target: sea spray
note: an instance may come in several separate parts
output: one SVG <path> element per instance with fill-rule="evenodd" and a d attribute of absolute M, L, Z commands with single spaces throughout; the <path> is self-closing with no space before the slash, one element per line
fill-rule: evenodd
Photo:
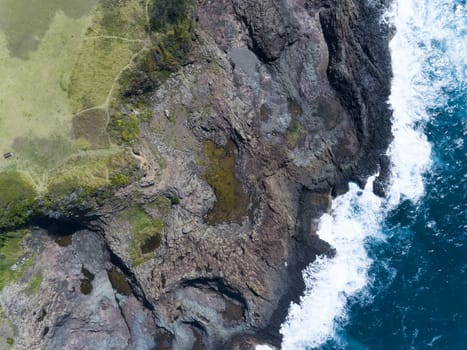
<path fill-rule="evenodd" d="M 347 321 L 347 305 L 350 297 L 361 296 L 369 282 L 368 272 L 372 262 L 365 248 L 365 244 L 369 238 L 382 239 L 381 225 L 388 212 L 405 199 L 415 202 L 424 194 L 423 174 L 429 168 L 431 148 L 423 132 L 423 126 L 428 117 L 426 111 L 426 101 L 435 98 L 436 93 L 428 84 L 424 73 L 425 51 L 414 32 L 422 30 L 426 25 L 427 17 L 419 16 L 428 10 L 416 0 L 399 0 L 387 17 L 396 25 L 397 32 L 390 45 L 392 58 L 393 70 L 392 92 L 389 101 L 393 110 L 393 130 L 394 139 L 388 151 L 392 164 L 392 174 L 388 198 L 382 199 L 372 194 L 372 183 L 374 179 L 370 178 L 363 191 L 351 183 L 349 193 L 334 200 L 331 214 L 322 216 L 318 233 L 320 237 L 336 248 L 337 254 L 332 260 L 321 256 L 303 272 L 306 289 L 299 304 L 292 303 L 286 322 L 280 327 L 283 338 L 282 349 L 291 350 L 318 347 L 331 338 L 335 338 L 338 344 L 337 329 Z"/>
<path fill-rule="evenodd" d="M 364 242 L 368 235 L 376 233 L 381 219 L 381 199 L 372 193 L 372 185 L 374 178 L 370 178 L 364 190 L 360 190 L 356 185 L 352 184 L 348 193 L 334 200 L 332 213 L 324 215 L 321 220 L 319 231 L 320 237 L 331 244 L 337 251 L 336 256 L 331 259 L 320 257 L 303 272 L 306 288 L 305 294 L 301 299 L 300 304 L 291 304 L 288 319 L 282 327 L 281 332 L 284 336 L 283 349 L 297 349 L 305 347 L 316 347 L 323 343 L 335 332 L 336 320 L 341 322 L 345 320 L 345 307 L 348 298 L 363 288 L 367 282 L 367 272 L 371 262 L 365 250 Z"/>

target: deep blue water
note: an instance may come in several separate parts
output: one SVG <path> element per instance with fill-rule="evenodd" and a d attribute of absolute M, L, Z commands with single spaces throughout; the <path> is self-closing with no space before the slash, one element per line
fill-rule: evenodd
<path fill-rule="evenodd" d="M 431 39 L 431 47 L 425 48 L 424 78 L 440 88 L 433 90 L 437 95 L 434 101 L 426 101 L 426 110 L 429 120 L 421 125 L 432 147 L 432 165 L 424 175 L 425 193 L 416 204 L 404 199 L 395 209 L 390 211 L 382 227 L 382 233 L 387 237 L 386 241 L 368 240 L 366 245 L 369 256 L 374 260 L 368 274 L 370 282 L 368 288 L 350 300 L 348 308 L 348 322 L 343 322 L 338 331 L 338 340 L 329 341 L 321 348 L 326 349 L 343 348 L 358 349 L 467 349 L 467 161 L 466 157 L 467 111 L 467 91 L 465 77 L 467 52 L 449 52 L 454 46 L 449 44 L 467 41 L 465 26 L 452 27 L 451 36 L 440 40 Z M 465 1 L 452 1 L 451 10 L 457 6 L 465 20 L 458 23 L 466 24 Z M 450 61 L 449 56 L 465 55 L 454 62 Z M 452 13 L 448 5 L 445 15 L 450 17 Z"/>
<path fill-rule="evenodd" d="M 368 273 L 374 284 L 368 289 L 373 300 L 364 302 L 358 298 L 350 305 L 349 322 L 341 331 L 341 338 L 349 349 L 367 348 L 378 349 L 467 349 L 467 218 L 466 203 L 467 183 L 466 141 L 465 137 L 467 122 L 466 91 L 446 91 L 449 96 L 448 104 L 430 111 L 432 118 L 425 129 L 433 148 L 433 167 L 424 177 L 427 191 L 418 204 L 403 201 L 387 218 L 382 231 L 388 236 L 388 241 L 367 244 L 370 256 L 375 262 Z M 336 348 L 336 342 L 330 342 L 323 348 Z"/>

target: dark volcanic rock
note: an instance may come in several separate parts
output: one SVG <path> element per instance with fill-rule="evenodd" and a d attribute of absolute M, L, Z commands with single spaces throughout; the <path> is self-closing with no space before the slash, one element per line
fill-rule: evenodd
<path fill-rule="evenodd" d="M 159 326 L 173 334 L 171 348 L 188 349 L 198 345 L 208 349 L 247 347 L 260 341 L 278 346 L 281 340 L 278 330 L 286 315 L 290 302 L 298 300 L 304 288 L 301 272 L 319 254 L 333 255 L 335 250 L 316 235 L 319 217 L 330 208 L 331 198 L 346 191 L 350 179 L 361 184 L 384 163 L 384 154 L 390 141 L 390 113 L 386 101 L 389 95 L 391 72 L 388 45 L 390 31 L 379 20 L 387 4 L 375 2 L 367 6 L 363 1 L 235 0 L 221 0 L 198 3 L 196 30 L 200 45 L 194 54 L 198 59 L 157 91 L 154 124 L 158 125 L 162 112 L 183 108 L 176 131 L 166 129 L 164 135 L 155 138 L 153 143 L 169 164 L 152 192 L 175 188 L 181 199 L 180 205 L 173 209 L 166 221 L 165 240 L 152 262 L 133 268 L 149 300 L 154 306 Z M 245 217 L 242 224 L 222 223 L 213 226 L 205 224 L 203 217 L 216 200 L 194 163 L 202 156 L 203 143 L 211 139 L 218 147 L 234 143 L 236 177 L 251 196 L 252 215 Z M 124 248 L 113 243 L 121 234 L 114 232 L 118 222 L 109 219 L 105 233 L 112 246 L 128 265 L 132 264 Z M 167 140 L 174 132 L 196 151 L 167 147 Z"/>
<path fill-rule="evenodd" d="M 335 250 L 315 234 L 320 216 L 330 210 L 332 197 L 346 192 L 349 180 L 364 184 L 369 175 L 380 169 L 380 176 L 374 190 L 383 195 L 388 166 L 384 154 L 390 141 L 390 111 L 386 102 L 390 91 L 391 68 L 388 46 L 391 30 L 379 21 L 387 1 L 339 0 L 198 0 L 196 4 L 192 53 L 193 62 L 182 67 L 151 94 L 154 110 L 151 122 L 141 126 L 141 143 L 136 151 L 145 177 L 121 191 L 97 214 L 100 219 L 92 224 L 102 235 L 100 243 L 91 233 L 73 237 L 71 246 L 53 248 L 76 250 L 86 237 L 92 237 L 94 255 L 74 259 L 72 282 L 79 295 L 62 318 L 47 318 L 48 333 L 39 343 L 62 348 L 72 332 L 96 342 L 112 336 L 114 348 L 147 349 L 153 343 L 157 349 L 252 349 L 257 342 L 280 346 L 279 328 L 285 317 L 291 301 L 298 301 L 304 289 L 301 271 L 319 255 L 334 256 Z M 97 315 L 77 311 L 76 301 L 82 299 L 105 306 L 104 325 L 100 330 L 85 325 Z M 161 241 L 153 251 L 138 251 L 137 234 L 152 234 L 151 219 L 162 228 Z M 226 211 L 217 218 L 236 218 L 232 221 L 206 220 L 213 209 Z M 91 287 L 89 296 L 78 293 L 80 280 L 86 278 Z M 135 88 L 145 92 L 152 88 L 142 78 Z M 82 265 L 96 277 L 92 279 L 81 274 Z M 46 315 L 54 315 L 52 306 L 48 306 Z M 101 292 L 104 284 L 107 300 Z"/>

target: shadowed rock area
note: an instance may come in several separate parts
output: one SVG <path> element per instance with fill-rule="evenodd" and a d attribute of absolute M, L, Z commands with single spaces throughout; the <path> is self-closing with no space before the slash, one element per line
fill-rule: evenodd
<path fill-rule="evenodd" d="M 16 303 L 14 287 L 8 287 L 0 294 L 3 311 L 17 329 L 15 343 L 19 348 L 74 349 L 86 347 L 96 349 L 253 349 L 258 342 L 280 347 L 279 329 L 286 316 L 291 301 L 298 301 L 304 289 L 301 271 L 320 254 L 334 256 L 335 250 L 316 235 L 319 217 L 330 209 L 332 198 L 345 192 L 351 180 L 363 185 L 368 176 L 389 166 L 384 154 L 390 141 L 390 111 L 386 102 L 390 91 L 391 68 L 388 45 L 392 30 L 380 22 L 388 1 L 326 0 L 226 0 L 186 2 L 178 0 L 186 5 L 166 9 L 171 24 L 178 13 L 191 13 L 189 53 L 167 71 L 169 78 L 161 83 L 161 71 L 140 70 L 125 93 L 132 98 L 144 94 L 152 105 L 152 116 L 139 129 L 140 142 L 131 148 L 140 165 L 143 175 L 139 180 L 125 186 L 89 214 L 92 219 L 83 223 L 86 229 L 59 238 L 40 233 L 41 248 L 32 269 L 47 272 L 34 302 Z M 160 47 L 146 64 L 157 64 L 166 59 Z M 152 236 L 158 241 L 148 249 L 142 249 Z M 384 178 L 378 182 L 378 192 L 383 193 Z M 36 316 L 42 309 L 44 313 L 39 323 Z M 96 143 L 106 141 L 96 134 Z M 161 19 L 157 26 L 169 25 Z"/>

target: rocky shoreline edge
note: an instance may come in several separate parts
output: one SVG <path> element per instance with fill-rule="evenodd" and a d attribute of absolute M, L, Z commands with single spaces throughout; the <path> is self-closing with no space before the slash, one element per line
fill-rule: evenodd
<path fill-rule="evenodd" d="M 0 321 L 0 327 L 13 329 L 15 348 L 74 349 L 79 347 L 94 349 L 253 349 L 257 343 L 281 347 L 280 325 L 284 322 L 290 303 L 298 301 L 304 289 L 302 270 L 320 254 L 334 255 L 333 249 L 316 235 L 319 217 L 330 210 L 332 198 L 346 192 L 350 180 L 363 186 L 367 177 L 380 170 L 374 191 L 382 196 L 389 165 L 385 153 L 391 139 L 391 113 L 387 101 L 390 91 L 391 69 L 388 45 L 393 29 L 380 20 L 389 5 L 388 1 L 221 0 L 193 2 L 192 49 L 178 70 L 159 86 L 153 86 L 144 70 L 134 82 L 135 91 L 150 91 L 153 114 L 151 121 L 141 127 L 141 141 L 131 150 L 138 161 L 143 177 L 121 189 L 96 209 L 79 218 L 47 217 L 35 222 L 26 244 L 35 257 L 24 278 L 41 275 L 38 289 L 31 293 L 20 283 L 5 287 L 0 294 L 0 301 L 6 321 Z"/>

